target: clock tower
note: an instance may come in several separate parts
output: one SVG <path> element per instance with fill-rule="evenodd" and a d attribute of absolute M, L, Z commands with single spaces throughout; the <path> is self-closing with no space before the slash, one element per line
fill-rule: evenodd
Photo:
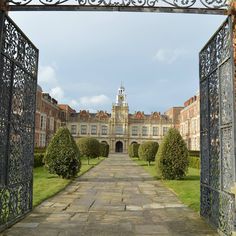
<path fill-rule="evenodd" d="M 116 98 L 116 106 L 127 106 L 127 100 L 125 92 L 125 89 L 123 85 L 121 83 L 120 89 L 119 87 L 118 92 Z"/>
<path fill-rule="evenodd" d="M 116 152 L 127 152 L 128 146 L 128 123 L 129 109 L 127 101 L 127 95 L 126 95 L 124 86 L 121 84 L 120 88 L 118 90 L 116 97 L 116 101 L 113 105 L 112 107 L 112 111 L 110 123 L 112 134 L 112 148 L 110 148 Z"/>

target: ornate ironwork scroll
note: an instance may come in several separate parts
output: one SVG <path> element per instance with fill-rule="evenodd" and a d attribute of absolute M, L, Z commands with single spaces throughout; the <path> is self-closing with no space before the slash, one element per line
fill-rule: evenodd
<path fill-rule="evenodd" d="M 31 0 L 7 0 L 7 2 L 12 3 L 16 5 L 28 5 L 32 3 L 38 2 L 39 4 L 48 5 L 61 5 L 65 3 L 76 3 L 80 5 L 90 4 L 91 5 L 103 5 L 122 6 L 130 6 L 128 5 L 137 6 L 142 6 L 146 5 L 151 6 L 156 6 L 161 2 L 166 5 L 177 7 L 189 8 L 195 5 L 198 6 L 203 6 L 209 8 L 219 8 L 226 7 L 228 1 L 226 0 L 210 0 L 212 1 L 206 0 L 184 0 L 186 1 L 180 0 L 138 0 L 134 1 L 128 0 L 121 0 L 123 1 L 115 0 L 116 1 L 108 0 L 39 0 L 35 1 Z"/>
<path fill-rule="evenodd" d="M 232 20 L 230 16 L 227 19 L 202 50 L 200 53 L 200 92 L 201 132 L 201 215 L 204 217 L 213 225 L 226 235 L 230 235 L 234 229 L 235 211 L 235 196 L 231 193 L 231 189 L 234 185 L 235 181 L 235 105 L 234 82 L 234 68 L 233 51 Z"/>
<path fill-rule="evenodd" d="M 34 121 L 37 81 L 38 51 L 35 47 L 23 33 L 5 13 L 0 12 L 0 231 L 12 224 L 23 216 L 32 209 L 32 192 L 34 137 Z"/>
<path fill-rule="evenodd" d="M 229 0 L 5 0 L 9 5 L 9 10 L 72 10 L 91 11 L 95 10 L 114 11 L 144 11 L 146 12 L 150 11 L 163 12 L 199 13 L 206 14 L 225 14 L 225 10 L 228 8 Z"/>

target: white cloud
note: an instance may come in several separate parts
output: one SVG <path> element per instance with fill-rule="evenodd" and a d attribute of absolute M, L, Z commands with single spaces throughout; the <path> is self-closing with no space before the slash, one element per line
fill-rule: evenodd
<path fill-rule="evenodd" d="M 79 106 L 79 104 L 76 100 L 72 99 L 69 103 L 70 106 L 75 107 Z"/>
<path fill-rule="evenodd" d="M 59 101 L 59 104 L 60 102 L 64 97 L 64 92 L 62 88 L 58 86 L 56 87 L 51 89 L 50 94 L 50 95 Z"/>
<path fill-rule="evenodd" d="M 188 54 L 188 51 L 184 49 L 178 48 L 174 49 L 159 49 L 155 55 L 154 58 L 156 60 L 163 63 L 171 64 L 177 60 L 179 58 Z"/>
<path fill-rule="evenodd" d="M 93 81 L 92 82 L 87 80 L 82 80 L 80 81 L 74 81 L 74 83 L 70 83 L 66 84 L 66 89 L 70 90 L 70 92 L 75 93 L 84 94 L 88 93 L 93 94 L 99 94 L 103 90 L 103 86 L 101 84 L 97 83 L 95 87 Z"/>
<path fill-rule="evenodd" d="M 64 91 L 60 85 L 57 79 L 56 66 L 54 65 L 48 65 L 44 66 L 40 65 L 39 68 L 39 83 L 42 87 L 44 91 L 44 88 L 46 88 L 49 92 L 52 97 L 58 100 L 59 103 L 61 103 L 64 98 Z"/>
<path fill-rule="evenodd" d="M 91 97 L 85 96 L 80 98 L 80 103 L 83 105 L 89 106 L 90 105 L 102 105 L 110 103 L 110 100 L 106 95 L 102 94 L 101 95 L 93 96 L 89 96 Z"/>
<path fill-rule="evenodd" d="M 49 85 L 54 86 L 57 84 L 56 72 L 54 67 L 52 66 L 44 66 L 40 65 L 39 68 L 39 83 L 41 84 L 45 84 Z"/>

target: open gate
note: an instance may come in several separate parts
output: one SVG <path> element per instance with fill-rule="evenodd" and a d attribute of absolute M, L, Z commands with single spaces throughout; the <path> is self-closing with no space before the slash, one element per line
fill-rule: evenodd
<path fill-rule="evenodd" d="M 229 15 L 227 19 L 212 37 L 200 53 L 200 105 L 201 123 L 200 127 L 201 133 L 201 205 L 200 214 L 205 218 L 213 225 L 226 235 L 231 235 L 231 232 L 234 231 L 235 209 L 235 198 L 230 189 L 234 186 L 235 180 L 235 108 L 234 77 L 235 79 L 233 52 L 233 34 L 232 19 Z"/>
<path fill-rule="evenodd" d="M 32 180 L 33 158 L 34 132 L 35 98 L 37 83 L 38 51 L 35 47 L 7 15 L 0 11 L 0 231 L 12 224 L 32 209 Z M 232 20 L 230 16 L 223 24 L 210 40 L 200 53 L 200 86 L 201 140 L 201 215 L 226 235 L 230 235 L 234 229 L 235 213 L 235 197 L 231 190 L 235 182 L 235 115 L 234 70 Z M 147 1 L 132 0 L 124 1 L 120 0 L 116 1 L 96 0 L 92 1 L 86 0 L 77 1 L 67 0 L 0 0 L 0 7 L 3 6 L 5 10 L 14 11 L 106 11 L 143 12 L 164 12 L 210 14 L 227 14 L 230 1 L 224 0 L 211 1 L 205 0 L 179 1 L 173 0 Z"/>
<path fill-rule="evenodd" d="M 37 83 L 38 57 L 38 50 L 8 16 L 4 13 L 0 11 L 0 231 L 12 224 L 23 216 L 32 209 L 32 198 L 33 166 L 34 136 L 35 106 Z"/>

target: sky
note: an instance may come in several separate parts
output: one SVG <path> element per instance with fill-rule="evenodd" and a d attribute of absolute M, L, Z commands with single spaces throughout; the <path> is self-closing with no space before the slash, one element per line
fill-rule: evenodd
<path fill-rule="evenodd" d="M 10 16 L 33 42 L 40 51 L 38 84 L 42 87 L 43 91 L 48 92 L 61 103 L 66 103 L 78 111 L 84 109 L 93 112 L 100 110 L 111 112 L 112 103 L 114 103 L 117 91 L 122 81 L 126 90 L 130 112 L 141 111 L 148 113 L 156 111 L 163 112 L 174 106 L 181 106 L 190 97 L 196 94 L 199 88 L 198 56 L 199 52 L 224 20 L 226 16 L 182 14 L 142 13 L 100 12 L 10 12 Z"/>

